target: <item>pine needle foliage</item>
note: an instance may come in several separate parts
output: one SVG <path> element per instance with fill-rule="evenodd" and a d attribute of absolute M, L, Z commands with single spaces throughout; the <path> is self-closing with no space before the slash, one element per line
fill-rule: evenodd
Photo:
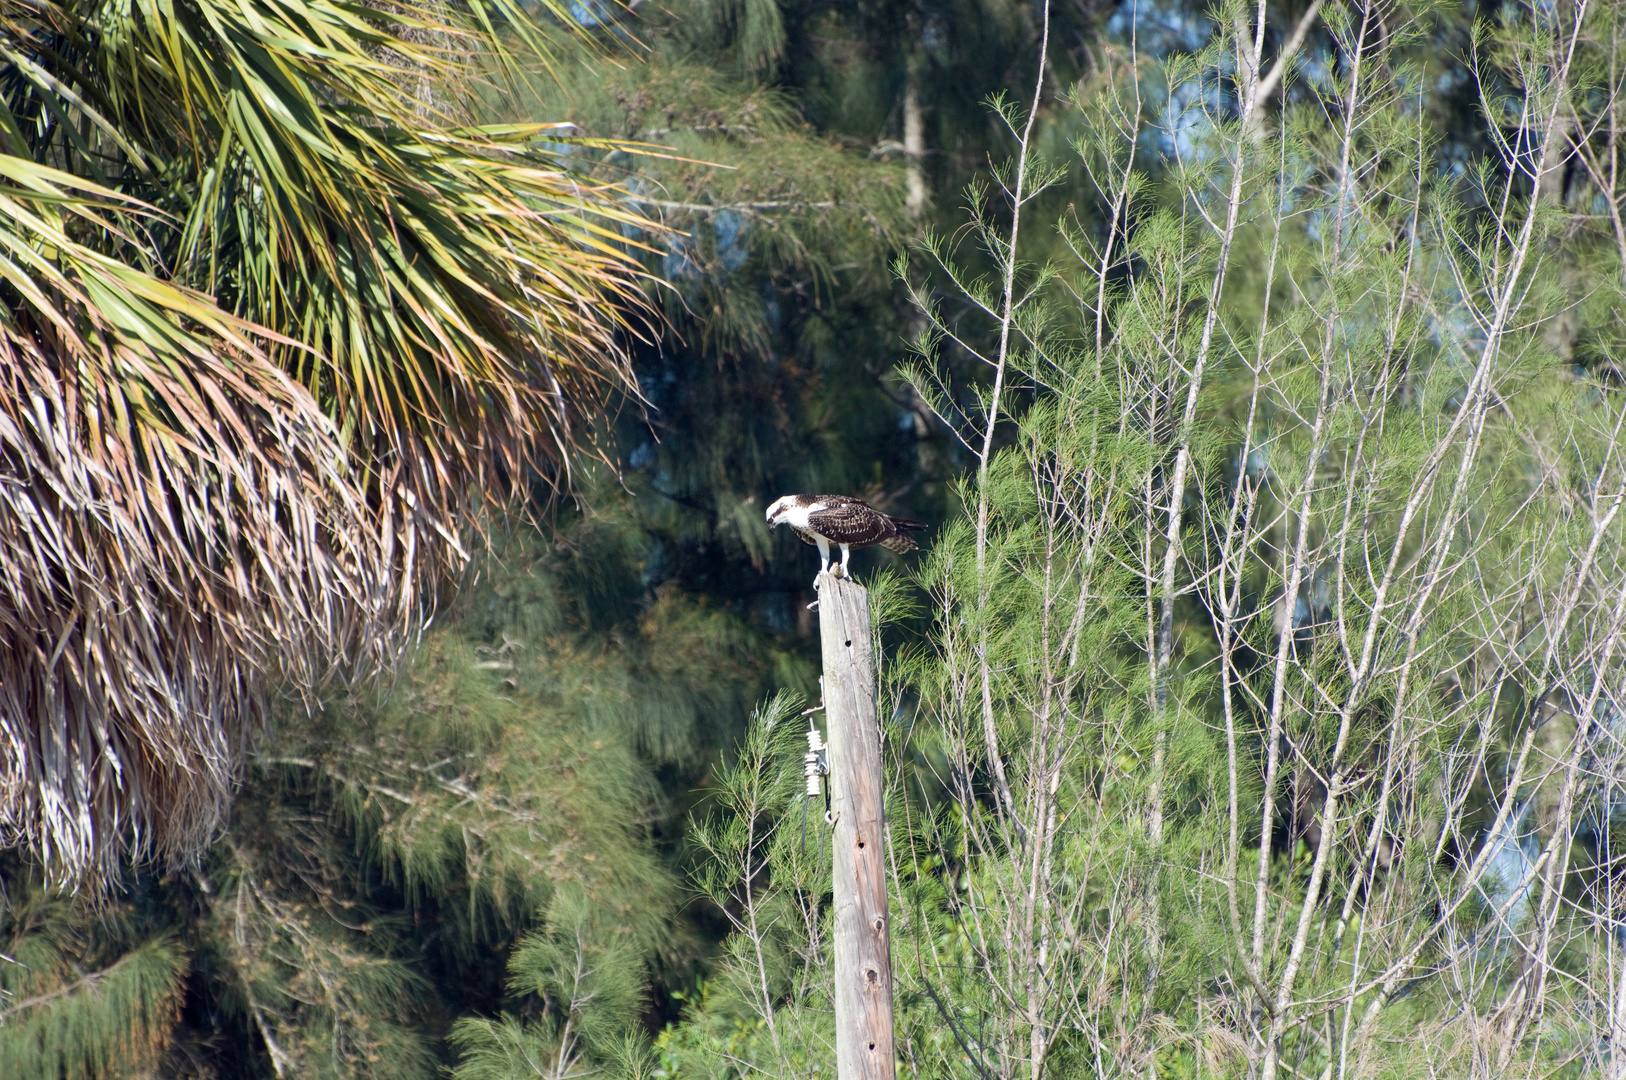
<path fill-rule="evenodd" d="M 210 876 L 218 959 L 231 981 L 216 992 L 240 999 L 282 1075 L 420 1075 L 457 1045 L 476 1064 L 512 1024 L 452 1020 L 472 1006 L 516 1008 L 527 1038 L 544 1029 L 556 1063 L 603 1056 L 644 1005 L 643 988 L 653 972 L 683 966 L 691 949 L 674 923 L 677 884 L 651 842 L 650 825 L 665 819 L 661 790 L 633 747 L 694 768 L 678 718 L 693 732 L 749 673 L 740 659 L 730 665 L 726 629 L 706 641 L 706 619 L 673 600 L 629 616 L 632 625 L 584 625 L 578 613 L 592 608 L 560 583 L 600 577 L 601 596 L 618 579 L 615 550 L 594 553 L 599 571 L 517 539 L 498 548 L 451 629 L 429 635 L 386 695 L 341 701 L 303 722 L 291 717 L 262 757 L 264 773 L 248 788 Z M 711 660 L 676 673 L 664 641 Z M 491 984 L 492 958 L 513 947 L 509 984 Z M 342 1035 L 357 1048 L 341 1059 L 334 1050 Z M 574 538 L 590 549 L 592 524 Z M 330 989 L 354 985 L 350 1000 Z M 672 744 L 650 738 L 664 728 Z"/>
<path fill-rule="evenodd" d="M 427 587 L 464 562 L 466 531 L 485 507 L 564 467 L 589 418 L 614 394 L 634 390 L 620 334 L 643 299 L 619 229 L 648 223 L 538 140 L 569 141 L 549 123 L 491 124 L 479 87 L 543 77 L 551 40 L 574 25 L 565 6 L 491 3 L 390 6 L 216 2 L 105 4 L 12 1 L 0 6 L 0 379 L 0 568 L 0 617 L 11 663 L 0 708 L 0 831 L 31 846 L 58 882 L 113 873 L 125 854 L 176 858 L 195 853 L 220 821 L 269 681 L 316 687 L 334 672 L 388 667 Z"/>
<path fill-rule="evenodd" d="M 606 913 L 595 911 L 583 896 L 553 905 L 546 927 L 522 940 L 510 960 L 510 991 L 519 998 L 535 995 L 546 1003 L 544 1020 L 524 1023 L 509 1015 L 497 1020 L 468 1019 L 459 1022 L 450 1039 L 464 1053 L 452 1075 L 460 1080 L 497 1080 L 526 1072 L 561 1077 L 635 1063 L 640 1049 L 635 1032 L 643 994 L 636 946 Z"/>
<path fill-rule="evenodd" d="M 11 882 L 0 909 L 0 936 L 7 959 L 0 966 L 0 1059 L 8 1076 L 23 1080 L 77 1080 L 137 1074 L 155 1068 L 167 1046 L 181 1006 L 189 958 L 173 934 L 154 926 L 131 905 L 116 905 L 91 924 L 76 917 L 70 902 L 8 876 Z"/>
<path fill-rule="evenodd" d="M 1 958 L 0 1076 L 87 1076 L 426 1078 L 454 1065 L 478 1072 L 519 1045 L 568 1070 L 641 1061 L 642 1048 L 622 1037 L 642 1025 L 654 987 L 689 983 L 706 945 L 683 901 L 669 851 L 674 824 L 752 700 L 774 681 L 807 683 L 804 665 L 765 646 L 734 618 L 667 588 L 656 597 L 638 571 L 645 548 L 610 489 L 591 512 L 566 514 L 553 544 L 519 530 L 497 537 L 442 626 L 425 634 L 390 683 L 332 692 L 312 711 L 290 694 L 250 763 L 230 823 L 199 864 L 156 880 L 137 874 L 101 911 L 45 889 L 38 867 L 14 862 L 4 871 L 16 928 L 0 950 L 28 967 Z M 139 974 L 139 998 L 123 992 Z"/>
<path fill-rule="evenodd" d="M 642 529 L 660 541 L 648 568 L 654 582 L 709 596 L 772 637 L 805 635 L 805 578 L 762 524 L 762 507 L 787 490 L 835 489 L 867 492 L 881 501 L 916 480 L 921 449 L 914 428 L 900 425 L 900 402 L 891 387 L 892 359 L 902 351 L 897 297 L 885 266 L 911 233 L 904 172 L 896 159 L 870 153 L 880 130 L 847 131 L 811 121 L 804 92 L 783 63 L 749 61 L 751 26 L 777 18 L 790 53 L 807 46 L 794 32 L 806 12 L 796 3 L 679 3 L 604 9 L 596 40 L 603 56 L 584 46 L 556 87 L 539 84 L 533 98 L 515 97 L 515 121 L 551 115 L 572 120 L 586 137 L 628 141 L 647 152 L 604 157 L 598 177 L 625 185 L 627 207 L 661 222 L 665 231 L 635 234 L 649 248 L 643 268 L 662 284 L 649 293 L 666 318 L 660 340 L 634 347 L 633 359 L 646 409 L 624 411 L 604 439 L 614 447 Z M 933 485 L 944 470 L 935 465 L 919 482 Z M 932 487 L 915 513 L 942 496 Z"/>
<path fill-rule="evenodd" d="M 694 880 L 699 892 L 725 914 L 731 929 L 709 979 L 690 1001 L 685 1024 L 662 1031 L 654 1046 L 655 1075 L 706 1075 L 729 1071 L 742 1061 L 781 1075 L 805 1075 L 834 1056 L 829 991 L 830 875 L 818 856 L 830 846 L 822 801 L 806 798 L 801 767 L 807 724 L 797 697 L 780 693 L 756 711 L 736 758 L 718 773 L 711 816 L 694 824 L 690 840 L 701 854 Z"/>
<path fill-rule="evenodd" d="M 962 521 L 940 531 L 916 573 L 933 623 L 926 646 L 893 654 L 881 682 L 891 782 L 887 818 L 900 1073 L 934 1077 L 1095 1076 L 1617 1075 L 1622 1011 L 1618 841 L 1626 581 L 1621 539 L 1620 236 L 1615 172 L 1617 6 L 1505 7 L 1473 32 L 1490 153 L 1462 177 L 1443 167 L 1420 56 L 1446 19 L 1432 5 L 1316 10 L 1329 64 L 1291 53 L 1271 76 L 1261 10 L 1224 5 L 1198 45 L 1155 71 L 1169 97 L 1153 95 L 1141 56 L 1101 69 L 1064 108 L 1087 135 L 1059 163 L 1036 122 L 1046 86 L 993 102 L 1014 154 L 966 194 L 967 227 L 925 243 L 929 285 L 900 265 L 927 320 L 912 381 L 974 458 Z M 705 996 L 660 1039 L 667 1075 L 805 1075 L 832 1055 L 791 1062 L 773 1026 L 823 1007 L 819 980 L 789 979 L 767 936 L 738 925 L 728 949 L 747 994 Z M 804 881 L 759 853 L 795 831 L 794 816 L 765 801 L 736 805 L 697 887 L 749 882 L 757 911 L 795 904 Z M 1039 210 L 1075 168 L 1099 187 L 1100 220 L 1055 222 Z M 817 940 L 818 915 L 772 922 L 791 952 Z M 756 791 L 773 791 L 789 751 L 749 758 Z M 970 358 L 990 373 L 979 394 L 962 394 L 946 364 Z M 1266 114 L 1266 89 L 1304 59 L 1297 94 Z"/>

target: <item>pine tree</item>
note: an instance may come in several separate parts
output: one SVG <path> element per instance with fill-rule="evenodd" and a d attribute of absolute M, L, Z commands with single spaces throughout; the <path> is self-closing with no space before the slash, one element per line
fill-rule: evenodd
<path fill-rule="evenodd" d="M 804 1075 L 829 1061 L 827 837 L 798 783 L 804 704 L 813 700 L 802 554 L 768 545 L 758 508 L 784 489 L 837 488 L 885 496 L 945 521 L 906 584 L 865 567 L 884 631 L 899 1044 L 905 1070 L 928 1076 L 1335 1074 L 1409 1068 L 1423 1052 L 1436 1073 L 1603 1068 L 1618 1015 L 1615 807 L 1618 603 L 1615 320 L 1620 272 L 1612 9 L 1590 9 L 1566 68 L 1576 8 L 1505 9 L 1470 34 L 1455 11 L 1317 8 L 1219 11 L 1125 5 L 1100 39 L 1086 29 L 1108 13 L 1033 6 L 750 4 L 601 10 L 595 48 L 557 51 L 563 94 L 538 79 L 510 118 L 570 115 L 581 175 L 627 183 L 627 210 L 663 217 L 670 231 L 631 231 L 675 330 L 634 357 L 647 403 L 594 433 L 621 475 L 578 473 L 579 502 L 551 507 L 546 538 L 497 534 L 475 582 L 437 621 L 399 681 L 281 710 L 228 831 L 197 870 L 140 880 L 100 916 L 53 900 L 22 865 L 7 868 L 6 934 L 24 969 L 1 964 L 0 1073 L 24 1075 L 426 1075 L 443 1065 L 468 1080 L 600 1070 L 631 1075 Z M 1440 54 L 1454 40 L 1484 49 L 1474 79 Z M 926 331 L 909 381 L 892 372 L 910 328 Z M 672 156 L 601 150 L 599 137 L 656 143 Z M 1343 629 L 1375 630 L 1366 676 Z M 887 279 L 883 266 L 919 227 L 931 234 Z M 984 92 L 1022 87 L 991 111 Z M 1049 65 L 1036 52 L 1050 11 Z"/>
<path fill-rule="evenodd" d="M 659 541 L 657 574 L 724 602 L 766 631 L 807 633 L 804 573 L 788 548 L 773 546 L 760 518 L 767 501 L 789 491 L 846 490 L 933 520 L 949 513 L 954 500 L 947 482 L 966 461 L 958 444 L 896 371 L 916 316 L 887 271 L 891 261 L 932 220 L 955 222 L 953 197 L 912 205 L 914 185 L 952 194 L 1003 138 L 980 101 L 1035 64 L 1038 29 L 1026 5 L 994 2 L 939 4 L 712 3 L 695 1 L 614 14 L 605 8 L 600 57 L 580 56 L 559 95 L 519 105 L 519 116 L 568 114 L 588 135 L 654 144 L 665 154 L 615 156 L 640 210 L 662 219 L 674 232 L 644 237 L 656 250 L 645 264 L 666 286 L 656 289 L 671 331 L 635 359 L 649 410 L 625 412 L 613 439 L 646 526 Z M 1071 53 L 1056 52 L 1050 77 L 1064 86 L 1087 62 L 1082 47 L 1100 14 L 1083 7 L 1063 19 Z M 915 70 L 926 149 L 904 153 L 905 69 Z M 986 375 L 968 358 L 959 358 L 956 392 L 971 398 Z"/>
<path fill-rule="evenodd" d="M 289 699 L 246 775 L 231 824 L 199 865 L 157 879 L 144 876 L 103 912 L 43 890 L 36 868 L 15 861 L 6 868 L 5 954 L 0 966 L 7 1023 L 0 1027 L 0 1072 L 9 1077 L 230 1076 L 429 1077 L 464 1045 L 478 1059 L 476 1015 L 532 1033 L 546 1029 L 566 1061 L 599 1060 L 618 1048 L 609 1037 L 644 1015 L 649 983 L 687 985 L 705 949 L 703 935 L 682 907 L 665 830 L 695 796 L 689 793 L 756 696 L 774 682 L 808 683 L 806 668 L 710 605 L 667 591 L 652 598 L 640 573 L 641 537 L 605 494 L 591 517 L 566 515 L 551 545 L 521 529 L 492 550 L 473 584 L 392 681 L 331 696 L 314 712 Z M 591 1001 L 560 990 L 577 942 L 593 964 Z"/>
<path fill-rule="evenodd" d="M 30 883 L 14 855 L 3 868 L 7 889 L 0 901 L 0 1003 L 0 1061 L 10 1076 L 73 1079 L 146 1074 L 158 1064 L 182 1007 L 189 956 L 177 937 L 179 928 L 168 913 L 135 900 L 121 901 L 89 916 L 69 900 Z"/>
<path fill-rule="evenodd" d="M 925 250 L 985 330 L 974 334 L 938 289 L 915 287 L 930 324 L 915 384 L 978 454 L 963 488 L 967 517 L 943 530 L 915 575 L 933 618 L 927 648 L 902 652 L 886 668 L 894 950 L 902 1070 L 928 1076 L 1503 1074 L 1618 1072 L 1620 909 L 1614 898 L 1623 621 L 1618 442 L 1623 406 L 1613 367 L 1620 268 L 1613 161 L 1612 10 L 1529 6 L 1474 31 L 1496 68 L 1481 79 L 1491 151 L 1461 184 L 1423 96 L 1431 77 L 1417 58 L 1453 26 L 1430 11 L 1357 6 L 1324 12 L 1334 68 L 1307 77 L 1263 125 L 1265 54 L 1254 8 L 1228 5 L 1187 53 L 1103 71 L 1078 106 L 1087 137 L 1066 167 L 1046 156 L 1037 93 L 999 108 L 1017 153 L 969 195 L 971 256 L 944 238 Z M 736 788 L 770 797 L 734 803 L 712 834 L 755 842 L 714 845 L 702 888 L 751 891 L 760 910 L 812 898 L 810 918 L 773 921 L 774 951 L 751 955 L 761 933 L 736 929 L 730 985 L 755 989 L 703 998 L 660 1040 L 668 1075 L 800 1074 L 829 1060 L 791 1061 L 771 1033 L 823 1011 L 819 979 L 785 979 L 777 954 L 823 961 L 821 899 L 783 850 L 797 835 L 796 798 L 781 796 L 794 749 L 744 755 Z M 1116 213 L 1061 224 L 1074 260 L 1046 259 L 1042 191 L 1083 167 Z M 962 409 L 937 361 L 940 347 L 975 349 L 1002 387 Z M 747 747 L 774 747 L 783 719 L 768 716 Z M 1183 93 L 1192 107 L 1170 131 L 1153 124 Z M 1572 362 L 1578 341 L 1597 351 L 1593 371 Z M 1577 301 L 1576 280 L 1590 281 L 1600 307 Z M 1566 212 L 1580 198 L 1602 212 L 1583 220 Z"/>

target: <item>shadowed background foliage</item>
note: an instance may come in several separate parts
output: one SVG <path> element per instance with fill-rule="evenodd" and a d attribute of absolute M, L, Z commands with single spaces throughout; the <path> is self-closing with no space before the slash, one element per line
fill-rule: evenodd
<path fill-rule="evenodd" d="M 25 845 L 1 871 L 0 1059 L 7 1077 L 524 1076 L 601 1069 L 641 1076 L 762 1048 L 763 1030 L 727 979 L 741 903 L 733 880 L 696 892 L 720 864 L 687 836 L 691 817 L 751 818 L 742 766 L 774 755 L 742 738 L 751 708 L 779 689 L 817 698 L 808 550 L 764 529 L 762 508 L 786 491 L 839 490 L 938 524 L 953 520 L 973 453 L 897 370 L 925 323 L 893 264 L 975 345 L 987 329 L 915 246 L 923 235 L 964 236 L 965 184 L 1013 149 L 987 97 L 1042 84 L 1037 143 L 1066 161 L 1086 125 L 1066 98 L 1078 84 L 1111 79 L 1135 44 L 1155 119 L 1138 159 L 1155 183 L 1190 144 L 1189 127 L 1222 86 L 1165 76 L 1162 60 L 1202 47 L 1216 23 L 1200 5 L 1052 3 L 1048 63 L 1038 64 L 1042 8 L 1019 0 L 871 3 L 686 0 L 663 5 L 458 3 L 0 3 L 0 231 L 6 385 L 0 396 L 0 613 L 11 664 L 0 685 L 0 794 L 9 836 Z M 1486 149 L 1463 49 L 1468 15 L 1446 9 L 1420 58 L 1434 84 L 1425 106 L 1447 162 L 1473 163 Z M 1066 251 L 1056 217 L 1086 232 L 1114 218 L 1075 163 L 1036 204 L 1031 257 Z M 989 378 L 982 363 L 952 342 L 941 353 L 941 408 L 975 412 Z M 94 911 L 52 889 L 85 876 L 120 882 Z M 943 755 L 926 741 L 911 749 L 915 784 L 928 789 Z M 1305 11 L 1270 9 L 1266 41 L 1279 49 Z M 944 858 L 919 883 L 946 896 L 957 862 Z M 926 617 L 902 609 L 895 640 L 919 642 Z M 1334 66 L 1335 45 L 1315 28 L 1306 55 Z M 854 557 L 866 578 L 894 561 L 879 551 Z M 982 1002 L 975 980 L 955 990 L 970 1017 Z M 992 258 L 968 247 L 970 274 L 992 272 Z M 641 1039 L 666 1031 L 658 1059 Z"/>

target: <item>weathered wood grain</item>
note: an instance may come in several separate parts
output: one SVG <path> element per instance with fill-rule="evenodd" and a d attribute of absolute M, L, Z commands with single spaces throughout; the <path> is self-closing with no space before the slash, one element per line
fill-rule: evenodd
<path fill-rule="evenodd" d="M 867 591 L 855 582 L 826 574 L 818 578 L 819 606 L 834 829 L 834 991 L 838 1080 L 894 1080 L 892 984 L 884 855 L 882 763 Z"/>

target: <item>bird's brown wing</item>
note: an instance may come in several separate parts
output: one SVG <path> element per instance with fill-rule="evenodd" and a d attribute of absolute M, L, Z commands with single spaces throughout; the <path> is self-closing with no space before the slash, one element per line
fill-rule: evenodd
<path fill-rule="evenodd" d="M 820 534 L 835 542 L 853 547 L 862 547 L 880 543 L 896 535 L 890 519 L 861 500 L 844 496 L 818 496 L 816 501 L 824 503 L 826 508 L 809 515 L 809 525 Z"/>

